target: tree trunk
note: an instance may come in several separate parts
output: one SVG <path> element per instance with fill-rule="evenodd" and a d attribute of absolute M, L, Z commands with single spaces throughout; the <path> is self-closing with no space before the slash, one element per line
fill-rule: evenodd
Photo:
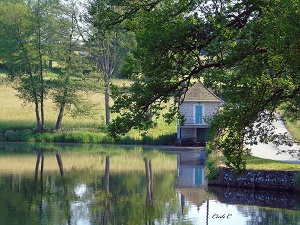
<path fill-rule="evenodd" d="M 37 100 L 35 100 L 35 109 L 37 124 L 38 128 L 38 132 L 41 133 L 42 131 L 42 127 L 40 118 L 39 113 L 39 109 Z"/>
<path fill-rule="evenodd" d="M 57 120 L 55 128 L 55 130 L 60 130 L 62 126 L 62 121 L 64 113 L 64 105 L 61 105 L 60 108 L 59 114 Z"/>
<path fill-rule="evenodd" d="M 38 132 L 41 133 L 43 129 L 43 125 L 42 127 L 39 111 L 39 107 L 37 91 L 35 87 L 33 76 L 31 69 L 33 68 L 31 68 L 31 64 L 32 63 L 28 62 L 29 68 L 29 72 L 30 78 L 32 89 L 33 96 L 35 107 L 36 121 L 37 119 Z"/>
<path fill-rule="evenodd" d="M 40 99 L 40 103 L 41 119 L 41 131 L 45 130 L 44 129 L 45 120 L 44 115 L 44 85 L 43 72 L 42 59 L 41 52 L 40 55 L 40 97 L 41 95 Z M 40 50 L 38 51 L 40 52 Z"/>
<path fill-rule="evenodd" d="M 66 100 L 68 93 L 68 86 L 70 81 L 71 71 L 71 66 L 72 56 L 71 58 L 73 48 L 72 50 L 73 43 L 72 43 L 74 28 L 73 30 L 74 24 L 74 15 L 72 12 L 72 23 L 71 32 L 69 36 L 69 42 L 68 53 L 68 57 L 66 62 L 67 66 L 66 76 L 64 81 L 63 82 L 63 89 L 62 101 L 60 101 L 60 109 L 56 124 L 55 129 L 56 130 L 60 130 L 62 127 L 62 121 L 64 114 L 65 107 L 68 103 Z"/>
<path fill-rule="evenodd" d="M 39 91 L 40 101 L 40 114 L 41 118 L 40 125 L 40 131 L 41 133 L 44 129 L 45 118 L 44 117 L 44 88 L 43 69 L 42 53 L 41 36 L 41 5 L 40 0 L 38 0 L 38 18 L 37 16 L 38 22 L 38 31 L 37 35 L 38 41 L 38 49 L 39 65 L 40 85 Z"/>
<path fill-rule="evenodd" d="M 109 89 L 109 85 L 105 85 L 105 112 L 106 120 L 106 124 L 109 124 L 110 122 L 110 98 Z"/>
<path fill-rule="evenodd" d="M 39 112 L 39 105 L 37 91 L 35 87 L 34 79 L 33 78 L 31 62 L 29 58 L 27 50 L 24 45 L 22 40 L 20 37 L 22 36 L 19 34 L 18 33 L 19 37 L 19 43 L 23 52 L 25 58 L 28 65 L 29 74 L 31 85 L 32 93 L 33 97 L 33 101 L 35 105 L 35 111 L 37 123 L 38 128 L 38 132 L 42 132 L 43 127 L 42 126 L 40 117 Z"/>

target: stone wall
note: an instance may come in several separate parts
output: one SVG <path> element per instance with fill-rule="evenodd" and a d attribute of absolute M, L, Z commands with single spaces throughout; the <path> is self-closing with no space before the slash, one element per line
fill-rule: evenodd
<path fill-rule="evenodd" d="M 185 121 L 187 124 L 194 123 L 194 103 L 188 102 L 184 102 L 180 105 L 179 110 L 179 111 L 183 116 L 184 114 L 185 120 Z"/>
<path fill-rule="evenodd" d="M 205 117 L 207 117 L 208 118 L 213 116 L 215 114 L 219 113 L 219 107 L 220 107 L 218 102 L 206 102 L 205 105 L 204 109 L 205 113 L 204 111 Z"/>
<path fill-rule="evenodd" d="M 218 177 L 214 180 L 208 182 L 208 185 L 215 186 L 230 187 L 247 188 L 265 190 L 269 190 L 292 191 L 299 191 L 299 188 L 296 188 L 295 183 L 295 176 L 300 172 L 294 171 L 270 171 L 250 170 L 245 173 L 241 175 L 236 175 L 233 169 L 226 168 L 222 168 L 219 170 Z"/>

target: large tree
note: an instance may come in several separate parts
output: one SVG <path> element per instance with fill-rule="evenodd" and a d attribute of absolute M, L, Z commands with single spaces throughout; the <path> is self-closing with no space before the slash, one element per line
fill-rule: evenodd
<path fill-rule="evenodd" d="M 19 97 L 23 99 L 25 102 L 34 103 L 38 130 L 40 133 L 44 128 L 44 112 L 43 103 L 45 91 L 44 84 L 42 59 L 43 55 L 42 42 L 42 35 L 44 35 L 42 28 L 45 19 L 42 15 L 42 6 L 40 1 L 36 1 L 29 5 L 25 5 L 24 3 L 1 3 L 0 9 L 1 9 L 0 23 L 1 41 L 0 47 L 2 51 L 0 57 L 6 65 L 11 73 L 18 73 L 20 79 L 16 88 L 19 92 Z"/>
<path fill-rule="evenodd" d="M 92 34 L 90 40 L 87 44 L 91 66 L 94 70 L 92 72 L 89 77 L 94 80 L 97 85 L 101 90 L 105 97 L 105 123 L 109 124 L 111 120 L 110 105 L 111 105 L 110 98 L 111 93 L 112 79 L 117 77 L 122 76 L 121 68 L 124 63 L 124 59 L 128 54 L 131 47 L 127 46 L 130 42 L 130 38 L 132 38 L 132 34 L 122 30 L 114 30 L 103 32 L 95 30 Z"/>
<path fill-rule="evenodd" d="M 82 57 L 82 33 L 81 26 L 79 22 L 80 13 L 79 5 L 74 1 L 63 2 L 59 7 L 56 8 L 56 17 L 53 21 L 56 28 L 53 32 L 53 36 L 52 40 L 55 48 L 52 47 L 51 54 L 52 58 L 61 66 L 62 70 L 60 75 L 56 79 L 52 80 L 52 86 L 54 90 L 52 97 L 53 101 L 59 110 L 57 120 L 55 125 L 55 129 L 58 130 L 62 128 L 62 124 L 63 118 L 67 110 L 73 109 L 88 113 L 88 108 L 82 109 L 84 102 L 78 91 L 81 79 L 80 77 L 85 69 L 84 57 Z"/>
<path fill-rule="evenodd" d="M 119 92 L 113 110 L 120 115 L 111 123 L 110 130 L 113 135 L 125 134 L 130 128 L 146 129 L 154 125 L 153 118 L 160 113 L 164 102 L 175 100 L 166 117 L 177 113 L 177 100 L 182 98 L 184 91 L 190 87 L 193 80 L 203 78 L 206 84 L 212 87 L 222 95 L 226 103 L 222 112 L 212 123 L 211 142 L 213 148 L 222 150 L 226 158 L 227 164 L 238 169 L 245 169 L 245 143 L 265 142 L 278 140 L 279 136 L 267 134 L 272 130 L 271 123 L 275 118 L 275 112 L 282 104 L 286 109 L 287 115 L 296 120 L 299 116 L 299 96 L 300 90 L 299 67 L 299 2 L 295 0 L 288 1 L 280 0 L 265 1 L 259 0 L 240 0 L 236 1 L 222 0 L 203 1 L 197 0 L 162 1 L 158 0 L 138 1 L 129 2 L 119 1 L 108 1 L 114 6 L 104 9 L 98 26 L 106 27 L 115 26 L 121 23 L 126 24 L 128 28 L 135 31 L 137 47 L 131 62 L 136 63 L 130 67 L 141 70 L 135 70 L 136 80 L 128 92 Z"/>
<path fill-rule="evenodd" d="M 101 26 L 100 25 L 104 25 L 103 20 L 105 17 L 105 12 L 110 6 L 114 6 L 113 2 L 108 2 L 101 0 L 97 1 L 91 1 L 88 8 L 89 13 L 88 20 L 92 27 L 91 31 L 89 46 L 90 55 L 92 60 L 95 64 L 96 72 L 99 74 L 103 81 L 105 100 L 105 110 L 106 124 L 109 124 L 111 120 L 110 105 L 110 97 L 111 81 L 113 77 L 120 76 L 122 66 L 125 58 L 129 53 L 132 48 L 134 38 L 133 33 L 125 29 L 124 30 L 124 26 L 119 25 L 115 27 Z"/>
<path fill-rule="evenodd" d="M 90 111 L 83 107 L 87 106 L 78 93 L 78 86 L 80 78 L 74 79 L 77 75 L 81 76 L 84 70 L 83 57 L 80 57 L 78 53 L 81 49 L 80 40 L 82 36 L 79 19 L 79 5 L 74 1 L 46 0 L 35 0 L 33 1 L 16 1 L 16 3 L 0 2 L 0 32 L 1 36 L 0 49 L 0 59 L 6 66 L 10 74 L 11 79 L 18 78 L 15 87 L 18 91 L 18 95 L 26 103 L 34 104 L 38 130 L 40 132 L 44 131 L 45 122 L 44 101 L 49 93 L 59 110 L 58 116 L 55 128 L 60 129 L 62 125 L 62 120 L 66 110 L 73 107 L 76 111 L 86 115 Z M 44 79 L 44 76 L 52 67 L 47 65 L 54 60 L 57 62 L 61 70 L 58 76 L 54 79 Z"/>
<path fill-rule="evenodd" d="M 101 80 L 104 85 L 105 107 L 105 123 L 108 124 L 110 123 L 110 91 L 111 79 L 112 79 L 117 66 L 117 59 L 118 41 L 117 32 L 108 32 L 103 34 L 99 34 L 95 33 L 92 38 L 90 46 L 90 55 L 93 62 L 95 66 L 95 71 L 98 75 L 99 81 Z"/>

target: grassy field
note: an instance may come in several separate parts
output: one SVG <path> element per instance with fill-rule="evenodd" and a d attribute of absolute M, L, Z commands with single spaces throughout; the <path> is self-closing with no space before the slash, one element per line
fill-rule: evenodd
<path fill-rule="evenodd" d="M 0 127 L 3 129 L 28 129 L 36 127 L 36 123 L 34 109 L 34 104 L 23 105 L 25 104 L 16 96 L 17 92 L 12 88 L 12 85 L 0 85 L 0 116 Z M 95 112 L 92 117 L 86 118 L 74 118 L 67 114 L 66 115 L 63 120 L 63 126 L 69 129 L 85 127 L 95 127 L 99 126 L 103 124 L 103 119 L 101 116 L 104 111 L 104 106 L 102 100 L 103 96 L 99 93 L 90 93 L 86 97 L 96 105 L 95 109 L 94 107 Z M 58 114 L 53 103 L 48 99 L 45 103 L 45 128 L 49 129 L 54 127 Z"/>
<path fill-rule="evenodd" d="M 291 122 L 287 121 L 286 120 L 285 124 L 287 128 L 291 134 L 295 139 L 298 142 L 300 142 L 300 121 Z"/>
<path fill-rule="evenodd" d="M 37 134 L 32 137 L 27 130 L 36 128 L 36 123 L 34 109 L 34 105 L 30 104 L 26 105 L 16 96 L 17 92 L 13 88 L 12 84 L 0 84 L 0 131 L 13 130 L 4 137 L 10 141 L 36 141 L 59 142 L 85 142 L 108 143 L 113 143 L 114 141 L 107 136 L 105 123 L 104 100 L 104 96 L 102 93 L 90 92 L 83 96 L 94 105 L 91 115 L 88 117 L 73 117 L 67 114 L 63 117 L 63 130 L 59 132 L 50 132 L 41 134 Z M 119 143 L 124 144 L 167 144 L 174 143 L 174 139 L 176 130 L 176 123 L 169 125 L 165 123 L 161 120 L 156 128 L 148 131 L 147 135 L 143 136 L 136 130 L 131 131 L 124 137 L 122 137 Z M 51 100 L 47 99 L 45 102 L 45 129 L 50 130 L 54 127 L 57 118 L 58 112 Z M 114 79 L 114 84 L 121 85 L 124 83 L 128 85 L 130 81 Z M 17 130 L 21 132 L 12 132 Z"/>
<path fill-rule="evenodd" d="M 248 156 L 247 159 L 247 169 L 260 170 L 268 170 L 287 171 L 299 171 L 300 169 L 300 164 L 295 164 L 280 162 L 272 160 L 264 159 L 256 157 L 250 156 Z"/>

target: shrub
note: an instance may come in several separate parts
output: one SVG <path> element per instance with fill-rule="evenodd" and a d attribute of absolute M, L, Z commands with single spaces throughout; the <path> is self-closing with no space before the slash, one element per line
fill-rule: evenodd
<path fill-rule="evenodd" d="M 207 145 L 206 150 L 207 155 L 206 162 L 206 176 L 208 181 L 210 181 L 216 179 L 218 175 L 218 171 L 219 167 L 221 164 L 220 153 L 216 150 L 213 149 L 213 146 L 209 145 Z"/>
<path fill-rule="evenodd" d="M 210 154 L 208 158 L 207 156 L 206 163 L 206 169 L 205 167 L 206 173 L 206 177 L 208 181 L 211 181 L 216 179 L 218 175 L 218 164 L 216 158 L 213 154 Z"/>

